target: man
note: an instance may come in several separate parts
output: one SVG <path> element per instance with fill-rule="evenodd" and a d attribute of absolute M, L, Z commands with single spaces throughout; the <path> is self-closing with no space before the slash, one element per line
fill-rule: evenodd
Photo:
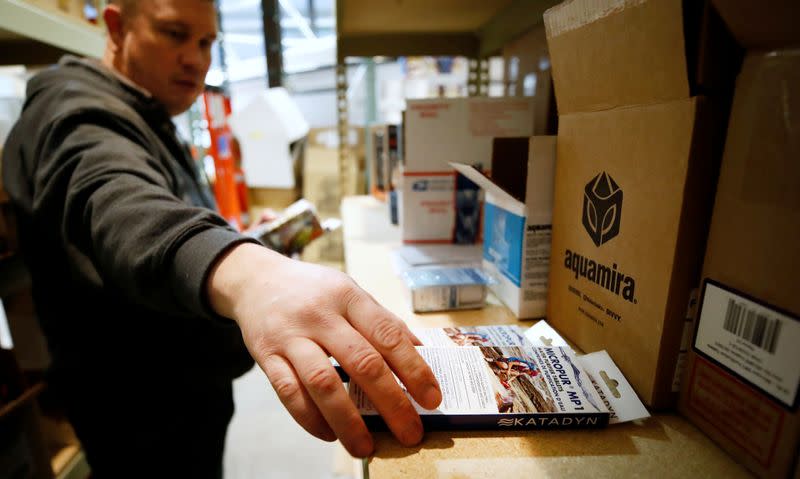
<path fill-rule="evenodd" d="M 254 358 L 295 420 L 310 433 L 324 440 L 339 439 L 354 456 L 367 456 L 373 449 L 372 439 L 328 360 L 330 353 L 365 390 L 402 444 L 413 445 L 421 439 L 422 429 L 418 415 L 392 375 L 393 370 L 420 404 L 434 409 L 442 398 L 433 374 L 413 348 L 418 341 L 400 321 L 340 272 L 288 259 L 242 237 L 210 210 L 214 205 L 176 135 L 169 117 L 185 111 L 201 92 L 217 30 L 215 8 L 210 0 L 117 0 L 103 11 L 109 35 L 102 63 L 70 57 L 30 80 L 24 110 L 4 149 L 4 182 L 17 211 L 22 249 L 32 275 L 35 304 L 53 356 L 50 385 L 63 401 L 96 477 L 219 477 L 225 433 L 233 408 L 230 380 L 248 370 Z M 281 437 L 264 437 L 264 448 Z"/>

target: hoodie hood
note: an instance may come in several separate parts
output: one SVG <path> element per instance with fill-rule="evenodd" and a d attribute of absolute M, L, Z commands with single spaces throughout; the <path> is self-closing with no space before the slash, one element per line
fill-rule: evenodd
<path fill-rule="evenodd" d="M 169 118 L 166 109 L 145 90 L 121 75 L 111 70 L 99 61 L 95 60 L 66 55 L 55 65 L 34 76 L 28 83 L 24 110 L 41 95 L 46 93 L 59 92 L 60 107 L 58 111 L 64 115 L 71 108 L 78 107 L 75 103 L 79 103 L 81 108 L 96 106 L 113 113 L 118 113 L 127 116 L 132 108 L 144 117 L 150 117 L 154 115 L 160 119 Z"/>

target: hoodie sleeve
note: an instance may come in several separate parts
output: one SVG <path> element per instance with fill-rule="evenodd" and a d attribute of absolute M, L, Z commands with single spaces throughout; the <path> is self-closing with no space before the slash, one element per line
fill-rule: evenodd
<path fill-rule="evenodd" d="M 71 267 L 81 277 L 93 278 L 111 293 L 158 312 L 171 315 L 217 317 L 209 305 L 205 284 L 211 268 L 226 251 L 240 243 L 255 241 L 241 235 L 227 225 L 226 221 L 209 209 L 189 205 L 171 191 L 169 172 L 121 126 L 106 126 L 96 121 L 58 122 L 46 137 L 34 181 L 34 207 L 36 216 L 57 220 Z"/>

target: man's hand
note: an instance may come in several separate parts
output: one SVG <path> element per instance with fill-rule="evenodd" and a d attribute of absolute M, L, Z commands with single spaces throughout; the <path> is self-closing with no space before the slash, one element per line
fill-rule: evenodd
<path fill-rule="evenodd" d="M 399 441 L 409 447 L 422 439 L 422 426 L 418 414 L 393 376 L 393 371 L 420 405 L 431 410 L 441 402 L 441 392 L 432 372 L 414 348 L 419 342 L 402 321 L 381 306 L 346 275 L 335 270 L 289 259 L 258 245 L 244 244 L 231 249 L 217 264 L 209 276 L 208 289 L 211 306 L 220 314 L 234 319 L 239 325 L 250 353 L 267 375 L 282 402 L 297 422 L 311 434 L 325 440 L 339 439 L 351 454 L 358 457 L 368 456 L 373 450 L 372 438 L 329 360 L 329 355 L 337 359 L 353 381 L 364 390 Z"/>
<path fill-rule="evenodd" d="M 244 231 L 246 233 L 253 230 L 262 224 L 270 222 L 275 220 L 279 217 L 279 213 L 274 210 L 270 208 L 264 208 L 260 213 L 257 220 L 252 222 Z"/>

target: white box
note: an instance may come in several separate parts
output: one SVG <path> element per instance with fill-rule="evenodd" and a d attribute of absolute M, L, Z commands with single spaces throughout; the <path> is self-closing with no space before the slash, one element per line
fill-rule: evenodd
<path fill-rule="evenodd" d="M 534 98 L 478 98 L 409 100 L 404 123 L 405 146 L 403 179 L 400 200 L 402 239 L 406 244 L 443 243 L 456 243 L 456 227 L 479 228 L 480 210 L 474 207 L 476 200 L 469 192 L 462 198 L 456 198 L 456 174 L 449 162 L 457 162 L 470 165 L 480 164 L 485 170 L 490 167 L 493 138 L 508 137 L 531 137 L 534 133 Z M 458 204 L 468 205 L 458 211 Z"/>
<path fill-rule="evenodd" d="M 540 318 L 545 316 L 550 253 L 556 144 L 556 136 L 536 136 L 529 139 L 527 155 L 527 174 L 525 179 L 524 202 L 514 197 L 505 189 L 467 165 L 452 163 L 453 167 L 483 188 L 486 192 L 485 215 L 483 233 L 483 265 L 486 272 L 492 275 L 496 282 L 489 286 L 495 294 L 518 318 Z M 492 167 L 497 175 L 504 164 L 511 169 L 520 164 L 510 159 L 495 159 Z"/>
<path fill-rule="evenodd" d="M 290 189 L 295 187 L 293 160 L 290 151 L 290 144 L 306 136 L 309 131 L 309 125 L 294 101 L 283 87 L 269 89 L 254 97 L 245 108 L 232 114 L 228 121 L 241 146 L 242 154 L 242 166 L 245 172 L 247 185 L 256 188 L 275 188 Z"/>

